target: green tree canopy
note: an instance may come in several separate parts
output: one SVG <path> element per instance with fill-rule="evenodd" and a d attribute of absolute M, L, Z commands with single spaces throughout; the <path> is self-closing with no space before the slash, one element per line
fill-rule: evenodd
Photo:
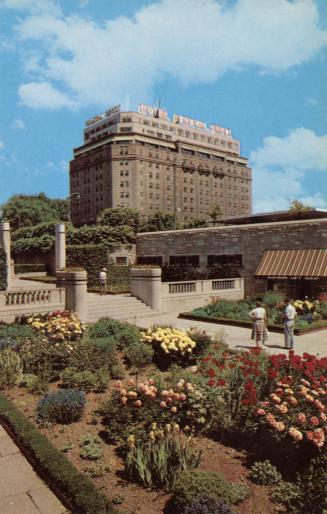
<path fill-rule="evenodd" d="M 47 197 L 43 192 L 38 195 L 13 195 L 3 206 L 3 216 L 9 221 L 13 231 L 20 228 L 24 227 L 37 225 L 46 222 L 59 222 L 67 219 L 67 200 L 53 200 Z"/>
<path fill-rule="evenodd" d="M 216 224 L 218 219 L 222 216 L 223 212 L 223 211 L 220 205 L 219 204 L 215 204 L 209 213 L 210 218 L 212 219 L 214 227 Z"/>
<path fill-rule="evenodd" d="M 130 208 L 109 208 L 103 210 L 96 221 L 100 225 L 109 225 L 110 227 L 127 226 L 131 227 L 136 233 L 138 231 L 142 221 L 141 216 L 138 210 Z"/>

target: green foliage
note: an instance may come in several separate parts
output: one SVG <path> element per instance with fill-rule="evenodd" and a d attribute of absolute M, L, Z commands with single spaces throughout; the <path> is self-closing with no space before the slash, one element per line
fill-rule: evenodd
<path fill-rule="evenodd" d="M 236 503 L 244 499 L 244 491 L 241 490 L 234 484 L 226 482 L 222 474 L 213 472 L 196 470 L 189 470 L 180 474 L 175 486 L 173 498 L 174 505 L 178 512 L 182 511 L 193 500 L 204 496 L 208 496 L 217 499 L 221 499 L 229 503 Z"/>
<path fill-rule="evenodd" d="M 88 434 L 83 437 L 81 441 L 79 446 L 81 447 L 80 453 L 80 457 L 87 460 L 98 460 L 103 456 L 103 452 L 99 444 L 100 443 L 99 439 L 95 436 Z"/>
<path fill-rule="evenodd" d="M 153 358 L 154 352 L 153 348 L 148 344 L 142 342 L 138 342 L 130 345 L 126 347 L 125 352 L 126 359 L 130 367 L 134 367 L 140 369 L 151 363 Z"/>
<path fill-rule="evenodd" d="M 191 338 L 194 342 L 195 340 L 196 345 L 192 353 L 192 355 L 196 356 L 197 357 L 202 355 L 208 350 L 210 345 L 211 345 L 212 341 L 211 337 L 203 330 L 200 330 L 196 328 L 191 328 L 188 332 L 188 334 Z"/>
<path fill-rule="evenodd" d="M 71 389 L 49 393 L 42 397 L 39 401 L 37 407 L 37 416 L 39 420 L 47 422 L 48 421 L 66 424 L 76 421 L 82 416 L 86 401 L 86 396 L 84 392 Z"/>
<path fill-rule="evenodd" d="M 282 477 L 281 475 L 277 470 L 275 466 L 270 463 L 269 459 L 264 461 L 260 461 L 255 463 L 251 466 L 250 475 L 251 480 L 255 483 L 262 485 L 270 485 L 275 484 L 281 481 Z"/>
<path fill-rule="evenodd" d="M 101 463 L 96 463 L 91 466 L 84 469 L 85 474 L 91 478 L 99 478 L 103 477 L 106 473 L 111 471 L 111 467 L 110 464 L 99 462 Z M 112 498 L 110 503 L 114 503 L 113 498 Z"/>
<path fill-rule="evenodd" d="M 298 505 L 300 499 L 302 495 L 302 492 L 299 486 L 291 482 L 280 481 L 274 489 L 271 494 L 271 499 L 276 503 L 284 505 L 287 509 L 287 512 L 295 514 L 299 514 Z M 311 510 L 308 511 L 311 514 Z M 322 514 L 322 511 L 319 512 Z"/>
<path fill-rule="evenodd" d="M 225 501 L 206 496 L 196 498 L 189 503 L 185 508 L 181 514 L 233 514 L 229 505 Z"/>
<path fill-rule="evenodd" d="M 10 324 L 0 324 L 0 338 L 5 338 L 7 337 L 13 339 L 19 346 L 28 341 L 34 342 L 40 339 L 40 336 L 35 332 L 31 326 L 23 324 L 15 323 Z"/>
<path fill-rule="evenodd" d="M 64 205 L 65 200 L 52 200 L 43 193 L 38 194 L 40 195 L 14 195 L 3 205 L 4 217 L 9 221 L 13 231 L 22 227 L 33 226 L 46 222 L 60 222 L 66 215 Z"/>
<path fill-rule="evenodd" d="M 126 371 L 122 363 L 117 363 L 111 367 L 110 373 L 112 379 L 122 379 L 126 377 Z"/>
<path fill-rule="evenodd" d="M 141 483 L 147 487 L 159 486 L 169 491 L 173 490 L 179 475 L 183 471 L 197 467 L 201 459 L 201 452 L 195 449 L 191 441 L 182 434 L 177 432 L 162 433 L 162 435 L 157 437 L 154 432 L 150 432 L 150 437 L 145 438 L 131 447 L 125 457 L 124 463 L 126 476 L 131 480 Z"/>
<path fill-rule="evenodd" d="M 0 337 L 0 351 L 4 350 L 5 349 L 14 349 L 17 347 L 17 343 L 16 342 L 13 338 L 6 336 L 4 337 Z"/>
<path fill-rule="evenodd" d="M 285 296 L 283 294 L 276 292 L 271 291 L 267 291 L 264 296 L 263 299 L 263 303 L 269 307 L 274 307 L 276 306 L 285 300 Z"/>
<path fill-rule="evenodd" d="M 174 215 L 169 213 L 161 212 L 156 212 L 152 217 L 148 217 L 147 221 L 140 227 L 140 232 L 148 232 L 157 231 L 172 230 L 176 228 L 176 221 Z"/>
<path fill-rule="evenodd" d="M 21 264 L 15 263 L 15 273 L 18 274 L 22 273 L 41 272 L 46 272 L 47 270 L 47 265 L 45 264 Z"/>
<path fill-rule="evenodd" d="M 223 211 L 222 207 L 218 204 L 215 204 L 209 213 L 209 215 L 212 220 L 214 227 L 216 224 L 218 219 L 223 215 Z"/>
<path fill-rule="evenodd" d="M 313 209 L 313 207 L 303 204 L 304 203 L 296 199 L 290 203 L 289 212 L 296 214 L 299 214 L 307 212 Z"/>
<path fill-rule="evenodd" d="M 7 286 L 7 268 L 6 253 L 4 248 L 0 243 L 0 291 L 6 290 Z"/>
<path fill-rule="evenodd" d="M 131 227 L 127 226 L 120 226 L 118 227 L 102 225 L 86 225 L 79 228 L 73 229 L 67 232 L 67 245 L 104 244 L 107 248 L 111 245 L 129 244 L 135 242 L 135 235 Z"/>
<path fill-rule="evenodd" d="M 107 225 L 110 227 L 121 227 L 127 226 L 131 228 L 136 233 L 138 232 L 141 224 L 141 217 L 139 212 L 137 209 L 125 208 L 109 208 L 103 210 L 97 220 L 98 225 Z"/>
<path fill-rule="evenodd" d="M 298 474 L 296 482 L 301 491 L 301 495 L 297 503 L 298 512 L 302 514 L 310 513 L 311 514 L 325 514 L 327 511 L 327 456 L 326 451 L 319 454 L 319 456 L 312 460 L 307 468 Z"/>
<path fill-rule="evenodd" d="M 46 391 L 48 387 L 46 383 L 38 376 L 34 374 L 23 374 L 23 375 L 20 381 L 19 386 L 27 389 L 28 392 L 37 394 L 42 393 Z"/>
<path fill-rule="evenodd" d="M 22 365 L 21 360 L 18 354 L 10 349 L 5 349 L 0 352 L 0 389 L 10 386 L 14 386 L 20 382 L 22 374 Z"/>
<path fill-rule="evenodd" d="M 103 391 L 107 388 L 109 380 L 108 370 L 105 368 L 101 368 L 95 372 L 87 370 L 81 371 L 77 371 L 73 368 L 66 368 L 61 374 L 61 379 L 63 387 L 76 389 L 84 391 L 89 392 L 93 390 L 98 391 Z"/>
<path fill-rule="evenodd" d="M 89 326 L 87 334 L 92 339 L 104 338 L 110 336 L 112 336 L 115 340 L 117 345 L 117 349 L 120 350 L 124 349 L 134 343 L 140 342 L 141 334 L 139 329 L 135 326 L 125 322 L 121 322 L 107 317 L 103 317 L 98 320 L 95 324 Z"/>
<path fill-rule="evenodd" d="M 63 494 L 65 498 L 69 498 L 69 510 L 73 512 L 77 512 L 81 514 L 114 514 L 114 510 L 110 506 L 109 502 L 92 483 L 89 479 L 78 471 L 66 458 L 60 451 L 56 449 L 44 435 L 28 420 L 16 408 L 8 399 L 0 394 L 0 416 L 11 429 L 17 439 L 33 458 L 38 470 L 42 472 L 42 476 L 46 479 L 49 485 L 55 485 Z"/>

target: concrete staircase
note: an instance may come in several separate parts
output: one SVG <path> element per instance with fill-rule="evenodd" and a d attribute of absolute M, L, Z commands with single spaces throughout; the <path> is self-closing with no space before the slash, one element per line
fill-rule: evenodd
<path fill-rule="evenodd" d="M 93 293 L 87 293 L 87 314 L 86 323 L 94 323 L 100 318 L 105 316 L 122 321 L 127 321 L 134 324 L 138 319 L 147 318 L 153 318 L 155 324 L 155 319 L 161 312 L 151 308 L 136 298 L 128 294 L 116 295 L 101 295 Z"/>

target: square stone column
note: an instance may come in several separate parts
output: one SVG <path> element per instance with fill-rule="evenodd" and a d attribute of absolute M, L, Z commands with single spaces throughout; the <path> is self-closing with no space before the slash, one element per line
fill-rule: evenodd
<path fill-rule="evenodd" d="M 160 310 L 161 309 L 162 293 L 161 268 L 132 268 L 130 273 L 131 283 L 131 294 L 139 299 L 152 308 Z"/>
<path fill-rule="evenodd" d="M 11 245 L 10 224 L 7 222 L 2 221 L 0 225 L 0 240 L 4 247 L 4 249 L 6 253 L 7 275 L 7 290 L 9 290 L 11 286 Z"/>

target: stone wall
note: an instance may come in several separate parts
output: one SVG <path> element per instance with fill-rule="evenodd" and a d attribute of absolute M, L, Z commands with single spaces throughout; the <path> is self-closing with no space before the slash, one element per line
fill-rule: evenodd
<path fill-rule="evenodd" d="M 203 229 L 183 230 L 137 234 L 137 256 L 163 256 L 164 263 L 169 263 L 169 255 L 200 255 L 200 265 L 205 266 L 207 262 L 207 255 L 234 254 L 243 254 L 243 267 L 241 274 L 245 283 L 245 294 L 260 293 L 266 289 L 266 279 L 255 279 L 254 275 L 264 250 L 283 249 L 304 249 L 327 248 L 327 217 L 322 219 L 290 221 L 247 225 L 211 227 Z"/>

